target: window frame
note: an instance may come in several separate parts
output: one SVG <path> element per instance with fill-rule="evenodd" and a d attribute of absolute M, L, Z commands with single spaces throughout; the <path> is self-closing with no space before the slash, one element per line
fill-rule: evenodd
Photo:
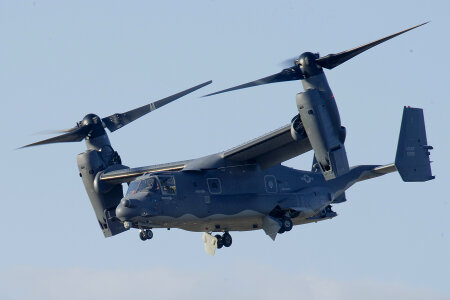
<path fill-rule="evenodd" d="M 158 175 L 156 176 L 159 182 L 160 186 L 161 193 L 164 195 L 168 195 L 172 196 L 177 194 L 177 189 L 175 176 L 173 175 Z M 167 178 L 170 177 L 171 177 L 173 181 L 173 185 L 170 186 L 173 187 L 174 187 L 173 192 L 168 192 L 163 188 L 167 186 L 162 184 L 163 181 L 160 179 L 165 177 Z"/>
<path fill-rule="evenodd" d="M 222 194 L 222 189 L 221 182 L 220 178 L 207 178 L 207 183 L 208 189 L 210 193 L 210 194 L 214 194 L 214 195 L 218 194 Z M 218 184 L 218 192 L 216 191 L 213 192 L 211 188 L 212 181 L 216 181 Z"/>
<path fill-rule="evenodd" d="M 276 177 L 273 175 L 265 175 L 264 178 L 265 189 L 267 193 L 271 193 L 273 194 L 278 192 L 278 186 Z M 269 178 L 273 178 L 273 181 L 275 185 L 273 190 L 268 187 Z"/>

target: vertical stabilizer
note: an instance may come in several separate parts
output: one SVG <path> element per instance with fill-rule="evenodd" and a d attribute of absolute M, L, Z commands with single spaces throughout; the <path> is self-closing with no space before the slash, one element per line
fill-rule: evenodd
<path fill-rule="evenodd" d="M 428 145 L 427 142 L 425 126 L 424 121 L 423 110 L 419 108 L 404 107 L 403 115 L 400 132 L 395 163 L 395 165 L 404 182 L 411 182 L 426 181 L 436 178 L 432 175 L 429 156 L 430 154 L 429 150 L 433 149 L 433 147 Z"/>

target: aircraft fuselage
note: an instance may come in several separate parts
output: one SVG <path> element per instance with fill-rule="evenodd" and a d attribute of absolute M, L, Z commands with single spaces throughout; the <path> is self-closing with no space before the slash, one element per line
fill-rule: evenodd
<path fill-rule="evenodd" d="M 269 215 L 278 218 L 288 213 L 295 225 L 317 221 L 337 216 L 334 212 L 327 208 L 334 198 L 333 192 L 328 186 L 321 173 L 306 172 L 279 165 L 262 171 L 251 165 L 247 166 L 230 167 L 194 172 L 165 172 L 154 175 L 143 175 L 130 184 L 129 190 L 117 208 L 116 215 L 121 221 L 130 222 L 139 228 L 179 228 L 187 230 L 203 232 L 208 231 L 240 231 L 261 229 L 264 216 Z"/>

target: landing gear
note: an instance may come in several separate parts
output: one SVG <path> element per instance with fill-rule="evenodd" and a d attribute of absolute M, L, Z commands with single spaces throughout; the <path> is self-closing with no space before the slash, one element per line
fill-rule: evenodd
<path fill-rule="evenodd" d="M 222 239 L 222 236 L 218 234 L 216 235 L 215 236 L 217 240 L 217 248 L 220 249 L 224 246 Z"/>
<path fill-rule="evenodd" d="M 231 235 L 227 232 L 226 232 L 222 235 L 218 235 L 220 234 L 215 235 L 215 237 L 217 240 L 217 249 L 221 249 L 223 247 L 230 247 L 232 244 L 232 239 Z"/>
<path fill-rule="evenodd" d="M 294 223 L 293 225 L 292 219 L 298 217 L 300 214 L 300 212 L 292 209 L 282 209 L 278 206 L 277 206 L 269 213 L 269 217 L 279 222 L 280 227 L 278 231 L 279 234 L 290 231 L 293 227 Z"/>
<path fill-rule="evenodd" d="M 293 226 L 293 223 L 291 219 L 292 218 L 284 217 L 280 220 L 281 222 L 281 227 L 278 232 L 278 233 L 283 234 L 281 233 L 287 232 L 291 230 Z"/>
<path fill-rule="evenodd" d="M 320 213 L 320 217 L 323 218 L 328 217 L 326 216 L 333 213 L 331 205 L 329 205 L 323 209 Z"/>
<path fill-rule="evenodd" d="M 139 234 L 140 239 L 143 241 L 145 241 L 147 239 L 146 236 L 145 231 L 141 230 Z"/>
<path fill-rule="evenodd" d="M 222 236 L 222 242 L 224 247 L 230 247 L 232 244 L 232 239 L 231 235 L 227 232 L 225 232 Z"/>
<path fill-rule="evenodd" d="M 153 233 L 150 229 L 146 230 L 141 229 L 139 235 L 140 239 L 143 241 L 150 239 L 152 239 L 153 235 Z"/>
<path fill-rule="evenodd" d="M 282 223 L 284 228 L 286 232 L 290 231 L 293 227 L 293 223 L 291 219 L 286 217 L 284 219 L 283 217 Z"/>

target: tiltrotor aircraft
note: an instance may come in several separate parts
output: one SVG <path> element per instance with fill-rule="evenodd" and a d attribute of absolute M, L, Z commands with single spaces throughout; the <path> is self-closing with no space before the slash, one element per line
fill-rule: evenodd
<path fill-rule="evenodd" d="M 304 90 L 296 95 L 297 113 L 289 124 L 255 139 L 226 151 L 195 159 L 143 167 L 131 168 L 124 166 L 117 152 L 112 148 L 105 127 L 112 132 L 132 122 L 138 118 L 210 83 L 209 81 L 174 95 L 130 111 L 101 118 L 93 114 L 88 114 L 72 129 L 64 130 L 62 135 L 28 145 L 23 147 L 54 143 L 86 140 L 87 150 L 77 156 L 78 169 L 101 229 L 105 237 L 113 236 L 132 228 L 138 229 L 141 240 L 152 239 L 154 228 L 178 228 L 191 231 L 202 232 L 206 251 L 213 256 L 217 248 L 230 247 L 232 243 L 231 231 L 246 231 L 263 229 L 274 241 L 276 235 L 290 231 L 294 225 L 326 220 L 337 216 L 331 205 L 346 201 L 345 191 L 355 183 L 397 171 L 404 181 L 426 181 L 434 178 L 431 173 L 429 151 L 432 147 L 427 144 L 423 113 L 421 108 L 404 107 L 395 162 L 387 165 L 364 165 L 349 167 L 344 144 L 347 131 L 342 127 L 337 105 L 322 68 L 332 69 L 355 56 L 385 41 L 425 24 L 424 23 L 362 46 L 336 54 L 322 56 L 308 52 L 301 54 L 292 67 L 287 68 L 276 74 L 210 95 L 263 84 L 301 79 Z M 284 161 L 305 153 L 314 149 L 314 158 L 311 171 L 297 170 L 280 164 Z M 123 183 L 128 183 L 127 193 L 123 194 Z"/>

